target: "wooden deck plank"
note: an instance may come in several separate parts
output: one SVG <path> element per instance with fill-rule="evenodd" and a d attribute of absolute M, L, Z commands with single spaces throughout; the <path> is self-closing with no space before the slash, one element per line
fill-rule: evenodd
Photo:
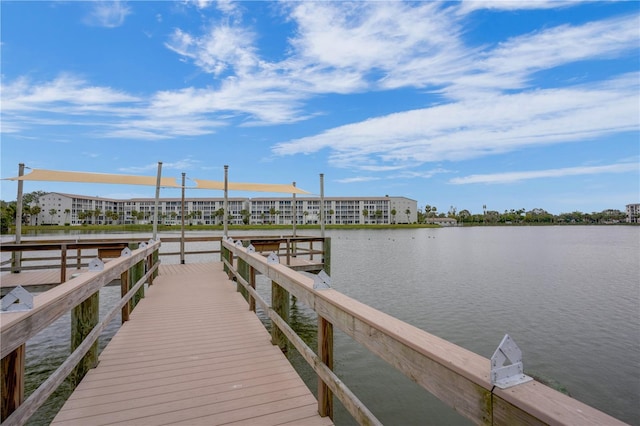
<path fill-rule="evenodd" d="M 100 356 L 99 366 L 88 373 L 57 415 L 52 424 L 72 424 L 93 425 L 118 423 L 144 425 L 178 423 L 211 425 L 245 421 L 252 424 L 272 424 L 287 423 L 328 425 L 332 421 L 318 416 L 316 400 L 280 350 L 271 344 L 269 334 L 255 314 L 249 311 L 246 301 L 235 290 L 235 284 L 229 281 L 220 263 L 212 264 L 162 265 L 158 276 L 144 298 L 132 313 L 131 318 L 116 334 Z"/>
<path fill-rule="evenodd" d="M 53 285 L 60 284 L 61 271 L 60 267 L 59 269 L 27 271 L 22 271 L 19 273 L 3 273 L 0 277 L 0 288 L 8 288 L 15 287 L 19 285 L 23 287 L 28 287 L 44 285 Z M 73 274 L 78 273 L 87 272 L 86 268 L 81 269 L 73 268 L 68 268 L 66 276 L 69 280 Z"/>

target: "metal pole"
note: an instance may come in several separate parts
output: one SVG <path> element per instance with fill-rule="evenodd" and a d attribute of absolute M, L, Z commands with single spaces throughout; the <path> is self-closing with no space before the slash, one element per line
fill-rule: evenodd
<path fill-rule="evenodd" d="M 321 232 L 321 237 L 324 238 L 325 236 L 325 224 L 324 203 L 324 174 L 320 173 L 320 200 Z"/>
<path fill-rule="evenodd" d="M 181 235 L 180 246 L 181 264 L 185 264 L 185 250 L 184 252 L 185 236 L 184 234 L 185 230 L 185 180 L 186 174 L 184 171 L 182 174 L 182 184 L 181 207 Z"/>
<path fill-rule="evenodd" d="M 21 230 L 22 226 L 23 204 L 23 186 L 24 182 L 22 180 L 18 180 L 17 195 L 16 215 L 15 228 L 15 242 L 19 245 L 21 242 Z M 13 272 L 16 273 L 20 272 L 21 262 L 21 251 L 16 251 L 14 254 L 14 267 Z M 24 163 L 19 163 L 19 171 L 18 173 L 19 177 L 23 176 L 25 167 Z"/>
<path fill-rule="evenodd" d="M 153 241 L 157 240 L 157 227 L 159 215 L 158 208 L 159 210 L 160 183 L 161 185 L 162 162 L 158 162 L 157 177 L 156 187 L 155 200 L 154 208 L 153 229 Z"/>
<path fill-rule="evenodd" d="M 292 194 L 293 198 L 293 209 L 292 207 L 293 221 L 292 223 L 293 227 L 293 237 L 296 237 L 296 231 L 297 215 L 296 196 L 295 192 Z M 294 180 L 293 185 L 294 188 L 296 186 L 296 182 Z"/>
<path fill-rule="evenodd" d="M 223 216 L 223 234 L 226 239 L 228 236 L 228 226 L 227 222 L 228 206 L 228 170 L 229 166 L 224 164 L 224 198 L 223 211 L 224 209 Z"/>

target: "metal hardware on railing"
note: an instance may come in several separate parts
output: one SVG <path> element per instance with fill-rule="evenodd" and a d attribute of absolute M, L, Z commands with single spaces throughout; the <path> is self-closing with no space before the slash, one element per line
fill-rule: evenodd
<path fill-rule="evenodd" d="M 500 344 L 491 358 L 491 383 L 499 388 L 504 389 L 533 380 L 532 378 L 524 374 L 522 358 L 522 351 L 508 334 L 505 334 Z"/>
<path fill-rule="evenodd" d="M 121 256 L 123 257 L 127 257 L 131 256 L 132 252 L 130 248 L 126 247 L 121 251 Z"/>
<path fill-rule="evenodd" d="M 255 248 L 251 243 L 247 248 L 247 253 L 255 253 Z"/>
<path fill-rule="evenodd" d="M 90 272 L 96 272 L 104 270 L 104 263 L 101 259 L 97 258 L 93 258 L 89 263 L 89 264 L 88 268 Z"/>
<path fill-rule="evenodd" d="M 240 240 L 236 240 L 235 242 L 235 246 L 237 247 L 241 247 L 239 248 L 243 247 L 242 241 Z"/>
<path fill-rule="evenodd" d="M 19 312 L 28 311 L 33 308 L 33 295 L 21 286 L 17 286 L 10 292 L 1 299 L 1 304 L 0 311 L 5 312 Z"/>
<path fill-rule="evenodd" d="M 325 273 L 322 269 L 318 274 L 314 276 L 314 280 L 313 289 L 316 290 L 330 289 L 331 287 L 331 280 L 330 276 Z"/>
<path fill-rule="evenodd" d="M 271 252 L 267 258 L 267 264 L 279 264 L 280 262 L 278 255 L 275 252 Z"/>
<path fill-rule="evenodd" d="M 138 248 L 146 248 L 147 246 L 147 242 L 140 242 Z"/>

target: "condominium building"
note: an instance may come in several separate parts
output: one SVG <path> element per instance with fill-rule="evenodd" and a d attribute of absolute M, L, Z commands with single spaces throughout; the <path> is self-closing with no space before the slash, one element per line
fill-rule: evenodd
<path fill-rule="evenodd" d="M 626 205 L 626 208 L 627 222 L 632 223 L 640 223 L 640 203 L 635 203 L 637 204 L 630 204 Z"/>
<path fill-rule="evenodd" d="M 31 224 L 60 224 L 79 225 L 85 223 L 118 223 L 122 224 L 141 223 L 151 223 L 154 217 L 155 198 L 137 198 L 126 200 L 119 200 L 60 193 L 49 193 L 40 197 L 38 204 L 40 212 L 31 216 Z M 324 204 L 325 224 L 370 224 L 413 223 L 417 221 L 417 201 L 404 197 L 325 197 Z M 320 197 L 296 197 L 287 198 L 228 198 L 228 224 L 293 224 L 295 216 L 297 224 L 317 224 L 321 222 Z M 185 222 L 196 224 L 219 224 L 223 222 L 224 198 L 185 198 L 184 203 Z M 158 205 L 159 224 L 181 224 L 183 211 L 181 198 L 160 198 Z"/>

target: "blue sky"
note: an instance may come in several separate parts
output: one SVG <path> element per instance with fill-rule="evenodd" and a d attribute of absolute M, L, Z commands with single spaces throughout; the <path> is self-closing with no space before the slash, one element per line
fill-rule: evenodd
<path fill-rule="evenodd" d="M 223 165 L 229 164 L 229 180 L 239 182 L 292 183 L 318 195 L 320 173 L 324 173 L 325 196 L 405 196 L 447 212 L 451 206 L 481 214 L 483 204 L 490 210 L 543 208 L 552 213 L 621 209 L 640 200 L 640 2 L 539 1 L 445 2 L 180 2 L 120 1 L 1 2 L 1 177 L 15 176 L 20 162 L 34 168 L 155 176 L 158 160 L 163 162 L 163 176 L 223 180 Z M 44 190 L 119 198 L 154 196 L 153 187 L 27 182 L 25 192 Z M 1 181 L 1 199 L 15 200 L 16 182 Z M 188 196 L 220 196 L 219 192 L 190 190 Z M 179 196 L 179 190 L 164 189 L 161 196 Z M 264 196 L 269 194 L 231 193 L 235 196 Z"/>

